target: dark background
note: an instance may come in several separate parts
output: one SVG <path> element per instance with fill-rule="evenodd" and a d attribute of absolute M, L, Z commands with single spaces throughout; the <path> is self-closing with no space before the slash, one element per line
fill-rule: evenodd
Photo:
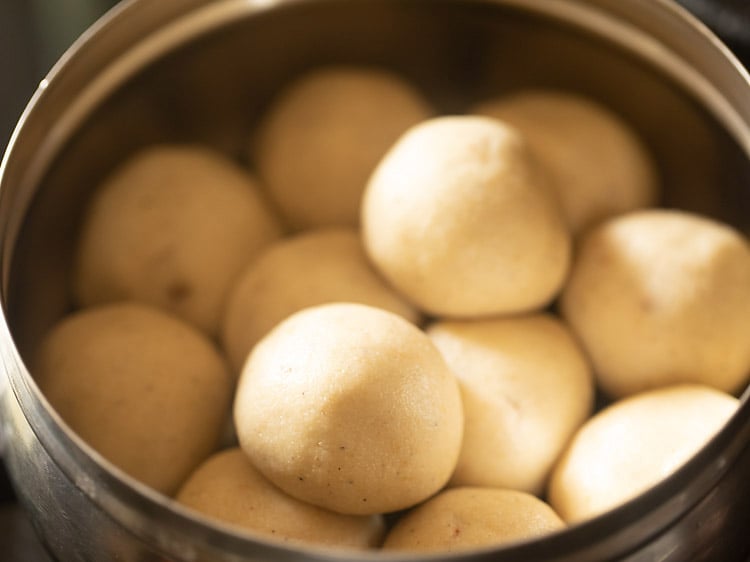
<path fill-rule="evenodd" d="M 36 86 L 67 47 L 99 16 L 116 4 L 116 0 L 0 0 L 0 153 L 3 153 L 13 128 Z M 677 0 L 720 35 L 732 50 L 750 65 L 750 0 Z"/>
<path fill-rule="evenodd" d="M 37 85 L 68 46 L 98 17 L 116 4 L 116 0 L 0 0 L 0 155 L 4 152 L 14 126 Z M 677 0 L 717 33 L 746 65 L 750 67 L 750 0 Z M 45 562 L 49 560 L 35 539 L 33 530 L 15 502 L 13 491 L 0 462 L 0 559 L 4 562 Z"/>

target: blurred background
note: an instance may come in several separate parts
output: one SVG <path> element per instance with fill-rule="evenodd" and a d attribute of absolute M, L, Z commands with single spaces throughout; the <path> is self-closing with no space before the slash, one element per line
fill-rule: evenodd
<path fill-rule="evenodd" d="M 99 17 L 117 4 L 117 0 L 0 0 L 0 154 L 4 153 L 14 127 L 39 82 L 68 47 Z M 750 0 L 676 0 L 717 33 L 746 66 L 750 68 Z M 15 501 L 13 491 L 2 468 L 0 459 L 0 559 L 4 562 L 48 562 L 49 560 L 36 540 L 33 530 Z"/>
<path fill-rule="evenodd" d="M 36 86 L 68 46 L 94 21 L 115 4 L 117 0 L 0 0 L 0 144 L 3 154 L 13 128 Z"/>
<path fill-rule="evenodd" d="M 85 29 L 105 12 L 117 4 L 117 0 L 0 0 L 0 151 L 4 152 L 13 128 L 36 86 L 60 56 Z M 720 35 L 733 51 L 746 62 L 750 60 L 750 0 L 677 0 Z"/>
<path fill-rule="evenodd" d="M 117 0 L 0 0 L 0 151 L 4 153 L 6 145 L 15 124 L 37 85 L 61 55 L 86 28 L 105 12 L 117 4 Z M 750 0 L 677 0 L 721 36 L 742 60 L 750 62 Z"/>

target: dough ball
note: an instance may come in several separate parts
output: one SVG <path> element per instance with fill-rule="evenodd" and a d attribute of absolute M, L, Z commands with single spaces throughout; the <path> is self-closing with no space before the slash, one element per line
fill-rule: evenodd
<path fill-rule="evenodd" d="M 313 70 L 297 79 L 281 92 L 266 114 L 255 139 L 253 159 L 274 200 L 291 226 L 300 229 L 317 226 L 358 224 L 361 196 L 371 171 L 386 151 L 407 128 L 429 117 L 433 111 L 419 93 L 400 77 L 389 72 L 372 67 L 327 66 Z"/>
<path fill-rule="evenodd" d="M 451 481 L 451 485 L 485 486 L 514 489 L 539 495 L 544 489 L 551 469 L 572 435 L 591 413 L 594 393 L 593 378 L 582 351 L 566 327 L 558 320 L 547 314 L 469 322 L 439 322 L 429 328 L 428 334 L 460 382 L 464 410 L 464 432 L 462 450 Z"/>
<path fill-rule="evenodd" d="M 486 101 L 473 108 L 474 113 L 499 119 L 517 128 L 525 138 L 538 161 L 549 175 L 560 200 L 568 225 L 577 233 L 611 216 L 652 205 L 656 202 L 659 182 L 652 157 L 629 124 L 608 109 L 591 100 L 577 94 L 553 91 L 531 90 Z"/>
<path fill-rule="evenodd" d="M 419 552 L 454 552 L 502 545 L 511 542 L 536 538 L 564 528 L 564 523 L 549 505 L 532 495 L 519 491 L 480 487 L 459 487 L 445 490 L 402 517 L 387 535 L 383 548 L 387 550 L 397 550 Z"/>
<path fill-rule="evenodd" d="M 640 393 L 614 403 L 591 418 L 577 433 L 553 473 L 549 489 L 549 501 L 563 519 L 570 523 L 581 521 L 606 512 L 637 496 L 673 473 L 696 453 L 726 422 L 738 408 L 739 400 L 727 394 L 702 385 L 677 385 Z"/>
<path fill-rule="evenodd" d="M 747 382 L 750 371 L 750 248 L 741 235 L 728 226 L 680 211 L 648 210 L 634 212 L 606 222 L 583 239 L 569 282 L 562 296 L 562 313 L 580 338 L 592 361 L 600 386 L 611 397 L 622 397 L 646 389 L 682 382 L 704 383 L 728 392 L 734 392 Z"/>
<path fill-rule="evenodd" d="M 258 473 L 240 448 L 232 448 L 215 454 L 198 467 L 181 488 L 177 496 L 179 502 L 204 514 L 231 525 L 235 525 L 277 540 L 310 543 L 319 545 L 358 548 L 375 547 L 380 543 L 384 529 L 382 516 L 356 516 L 339 514 L 299 501 L 284 493 Z"/>
<path fill-rule="evenodd" d="M 104 457 L 130 475 L 166 495 L 173 493 L 194 468 L 214 450 L 222 432 L 231 401 L 233 386 L 223 360 L 208 339 L 190 325 L 155 308 L 138 303 L 116 303 L 77 312 L 63 319 L 43 340 L 32 371 L 44 395 L 66 423 L 85 441 Z"/>
<path fill-rule="evenodd" d="M 150 147 L 135 155 L 100 186 L 84 219 L 74 273 L 74 291 L 80 305 L 87 306 L 121 300 L 136 300 L 152 304 L 176 314 L 210 334 L 217 332 L 224 300 L 230 284 L 246 264 L 265 246 L 280 236 L 279 226 L 262 199 L 256 182 L 236 165 L 212 150 L 195 146 L 163 146 Z"/>
<path fill-rule="evenodd" d="M 425 333 L 396 314 L 364 305 L 338 303 L 309 308 L 294 314 L 275 328 L 254 348 L 242 372 L 235 401 L 235 423 L 241 447 L 261 473 L 293 497 L 342 513 L 359 514 L 385 513 L 408 507 L 432 495 L 445 485 L 454 469 L 460 448 L 463 422 L 461 402 L 457 381 Z"/>
<path fill-rule="evenodd" d="M 356 230 L 342 227 L 317 229 L 277 242 L 255 260 L 241 275 L 229 296 L 222 328 L 222 341 L 235 371 L 239 372 L 251 348 L 272 328 L 291 314 L 304 308 L 336 301 L 366 304 L 394 312 L 415 323 L 419 321 L 419 313 L 391 289 L 373 270 L 366 257 Z"/>
<path fill-rule="evenodd" d="M 365 192 L 362 215 L 365 247 L 374 264 L 393 285 L 425 311 L 438 316 L 467 317 L 521 312 L 543 307 L 555 297 L 568 271 L 570 252 L 570 237 L 555 200 L 531 158 L 521 137 L 512 129 L 493 119 L 460 116 L 435 118 L 411 129 L 395 144 L 376 169 Z"/>

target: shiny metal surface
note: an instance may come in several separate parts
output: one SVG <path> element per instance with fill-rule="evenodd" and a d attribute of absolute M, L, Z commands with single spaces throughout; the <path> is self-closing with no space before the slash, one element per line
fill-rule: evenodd
<path fill-rule="evenodd" d="M 750 80 L 737 63 L 707 31 L 670 2 L 657 0 L 412 0 L 131 0 L 94 27 L 60 62 L 33 98 L 6 153 L 0 178 L 0 276 L 4 319 L 0 326 L 0 357 L 11 389 L 2 398 L 7 463 L 26 506 L 50 550 L 59 560 L 197 560 L 216 561 L 401 559 L 395 556 L 326 552 L 301 552 L 210 526 L 119 472 L 67 430 L 40 394 L 26 368 L 40 335 L 68 309 L 67 274 L 79 213 L 95 185 L 118 162 L 143 145 L 159 141 L 207 141 L 241 161 L 254 122 L 273 93 L 300 70 L 321 62 L 363 62 L 389 65 L 413 80 L 443 112 L 460 112 L 471 100 L 526 86 L 563 87 L 596 97 L 630 119 L 656 156 L 666 189 L 662 203 L 705 212 L 750 232 Z M 537 542 L 464 556 L 462 560 L 592 561 L 597 560 L 744 560 L 749 548 L 745 519 L 750 510 L 750 402 L 746 394 L 739 412 L 716 438 L 678 473 L 635 501 L 607 515 Z"/>

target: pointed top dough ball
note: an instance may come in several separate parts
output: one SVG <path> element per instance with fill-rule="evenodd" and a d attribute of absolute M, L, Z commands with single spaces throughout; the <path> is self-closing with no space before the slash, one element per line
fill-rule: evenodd
<path fill-rule="evenodd" d="M 551 507 L 533 495 L 521 491 L 484 487 L 460 487 L 445 490 L 401 517 L 387 535 L 383 547 L 387 551 L 401 551 L 441 553 L 457 552 L 503 545 L 511 542 L 534 539 L 562 529 L 566 526 Z"/>
<path fill-rule="evenodd" d="M 270 538 L 283 541 L 296 541 L 324 546 L 343 547 L 362 549 L 377 546 L 383 534 L 384 524 L 381 516 L 354 516 L 335 513 L 292 498 L 265 479 L 253 466 L 241 449 L 231 448 L 217 453 L 210 457 L 195 470 L 181 488 L 175 499 L 182 504 L 225 523 L 260 533 Z"/>
<path fill-rule="evenodd" d="M 690 384 L 671 386 L 636 394 L 612 404 L 588 420 L 575 435 L 552 474 L 548 497 L 551 504 L 565 521 L 571 523 L 585 520 L 608 511 L 637 496 L 673 473 L 703 447 L 713 435 L 718 432 L 738 408 L 739 402 L 736 398 L 706 386 Z"/>
<path fill-rule="evenodd" d="M 362 217 L 365 246 L 372 261 L 389 281 L 423 310 L 438 316 L 469 317 L 514 313 L 542 308 L 556 296 L 568 271 L 571 239 L 557 204 L 518 133 L 496 120 L 484 117 L 461 116 L 435 118 L 416 126 L 405 133 L 380 163 L 371 178 L 364 196 Z"/>
<path fill-rule="evenodd" d="M 129 302 L 99 306 L 75 313 L 61 320 L 44 339 L 34 360 L 32 371 L 43 393 L 65 422 L 101 455 L 135 478 L 165 494 L 172 494 L 195 467 L 209 455 L 217 445 L 231 405 L 233 382 L 220 355 L 209 340 L 193 327 L 181 320 L 150 306 Z"/>
<path fill-rule="evenodd" d="M 432 115 L 433 111 L 419 93 L 402 78 L 386 70 L 364 66 L 326 66 L 312 70 L 286 87 L 273 102 L 263 119 L 252 148 L 252 158 L 273 199 L 290 225 L 297 229 L 330 225 L 358 225 L 361 195 L 371 171 L 386 151 L 406 129 Z"/>
<path fill-rule="evenodd" d="M 426 334 L 396 314 L 364 305 L 338 303 L 309 308 L 294 314 L 275 328 L 253 349 L 240 378 L 234 406 L 235 423 L 241 447 L 261 473 L 293 497 L 342 513 L 369 514 L 396 511 L 426 499 L 445 485 L 455 466 L 460 447 L 463 422 L 461 399 L 456 379 Z"/>
<path fill-rule="evenodd" d="M 157 145 L 139 152 L 118 169 L 99 187 L 84 218 L 74 271 L 73 288 L 79 304 L 85 306 L 123 300 L 136 300 L 152 304 L 177 314 L 209 334 L 217 330 L 224 299 L 231 283 L 244 266 L 265 246 L 280 236 L 280 227 L 261 196 L 258 185 L 253 178 L 225 157 L 212 149 L 189 145 Z"/>
<path fill-rule="evenodd" d="M 497 118 L 517 128 L 528 142 L 537 160 L 548 174 L 561 203 L 566 220 L 576 234 L 609 217 L 629 211 L 654 205 L 658 194 L 658 177 L 653 159 L 632 128 L 616 114 L 592 100 L 576 94 L 555 91 L 531 90 L 486 101 L 474 107 L 471 112 Z"/>
<path fill-rule="evenodd" d="M 461 453 L 450 485 L 492 486 L 519 490 L 534 494 L 542 493 L 551 469 L 572 435 L 591 413 L 594 393 L 593 378 L 582 350 L 563 323 L 547 313 L 525 316 L 476 321 L 446 321 L 434 323 L 427 332 L 459 380 L 464 408 L 464 435 Z"/>
<path fill-rule="evenodd" d="M 742 235 L 726 225 L 682 211 L 660 210 L 642 210 L 608 220 L 584 237 L 561 301 L 563 315 L 579 337 L 592 361 L 599 385 L 611 397 L 621 397 L 647 389 L 682 382 L 702 383 L 732 393 L 747 383 L 750 372 L 750 247 Z"/>
<path fill-rule="evenodd" d="M 239 373 L 250 350 L 268 331 L 291 314 L 307 307 L 332 302 L 355 302 L 389 310 L 416 324 L 420 314 L 384 282 L 373 269 L 366 258 L 357 230 L 345 227 L 312 230 L 274 243 L 247 267 L 237 281 L 228 298 L 222 326 L 222 341 L 234 370 Z"/>

